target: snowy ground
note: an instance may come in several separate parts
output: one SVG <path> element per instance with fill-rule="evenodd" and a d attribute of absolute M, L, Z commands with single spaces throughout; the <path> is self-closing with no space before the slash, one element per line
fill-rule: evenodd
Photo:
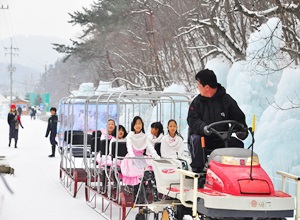
<path fill-rule="evenodd" d="M 50 146 L 49 139 L 45 137 L 46 123 L 39 120 L 31 121 L 29 116 L 22 116 L 24 128 L 19 131 L 19 137 L 18 150 L 12 147 L 8 148 L 8 126 L 5 119 L 0 119 L 0 134 L 2 142 L 0 149 L 0 155 L 5 155 L 11 167 L 15 168 L 15 175 L 5 175 L 6 180 L 14 192 L 14 194 L 10 194 L 0 179 L 0 220 L 17 220 L 21 219 L 42 220 L 83 219 L 104 219 L 87 205 L 85 202 L 83 189 L 80 190 L 76 198 L 71 197 L 59 181 L 59 166 L 60 158 L 57 152 L 55 158 L 48 158 L 50 151 Z"/>

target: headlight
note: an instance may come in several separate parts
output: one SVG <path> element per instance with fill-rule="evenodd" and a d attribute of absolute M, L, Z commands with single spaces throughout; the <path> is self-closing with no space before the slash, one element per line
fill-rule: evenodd
<path fill-rule="evenodd" d="M 221 162 L 222 164 L 235 165 L 239 165 L 239 163 L 237 159 L 237 158 L 229 156 L 222 156 L 221 158 Z"/>
<path fill-rule="evenodd" d="M 258 165 L 259 164 L 259 160 L 258 156 L 253 156 L 252 159 L 252 165 Z M 250 166 L 251 164 L 251 157 L 248 157 L 247 160 L 246 165 Z"/>
<path fill-rule="evenodd" d="M 240 158 L 229 156 L 221 156 L 221 163 L 224 164 L 231 165 L 235 165 L 250 166 L 251 164 L 251 157 L 245 158 Z M 252 165 L 258 165 L 259 163 L 259 161 L 258 156 L 253 156 Z"/>

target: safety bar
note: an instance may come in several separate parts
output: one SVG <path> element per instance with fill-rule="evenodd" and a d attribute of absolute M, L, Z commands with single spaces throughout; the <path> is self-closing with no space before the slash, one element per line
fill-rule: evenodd
<path fill-rule="evenodd" d="M 195 172 L 188 171 L 181 169 L 176 169 L 176 170 L 180 175 L 180 200 L 181 202 L 184 206 L 192 208 L 192 212 L 193 218 L 197 217 L 197 201 L 198 183 L 198 178 L 201 176 L 197 173 L 193 173 Z M 192 205 L 184 201 L 184 177 L 187 176 L 188 176 L 194 179 L 193 190 L 193 198 Z"/>
<path fill-rule="evenodd" d="M 296 181 L 296 212 L 295 219 L 298 220 L 298 219 L 300 216 L 300 177 L 292 174 L 281 171 L 276 171 L 277 174 L 282 176 L 282 191 L 285 192 L 286 180 L 286 178 L 288 178 Z"/>

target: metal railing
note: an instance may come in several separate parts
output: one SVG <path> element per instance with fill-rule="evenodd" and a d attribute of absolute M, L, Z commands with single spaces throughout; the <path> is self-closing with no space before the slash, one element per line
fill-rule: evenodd
<path fill-rule="evenodd" d="M 300 177 L 292 174 L 281 171 L 276 171 L 277 174 L 282 176 L 282 191 L 285 192 L 286 186 L 286 179 L 288 178 L 296 181 L 296 208 L 295 219 L 298 220 L 298 219 L 300 216 Z"/>

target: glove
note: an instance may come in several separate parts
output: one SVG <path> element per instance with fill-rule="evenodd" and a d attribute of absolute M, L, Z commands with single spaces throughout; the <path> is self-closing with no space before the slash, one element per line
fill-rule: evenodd
<path fill-rule="evenodd" d="M 46 138 L 49 136 L 45 135 Z"/>
<path fill-rule="evenodd" d="M 212 131 L 208 130 L 208 126 L 205 126 L 203 129 L 204 134 L 208 136 L 210 136 L 212 133 Z"/>
<path fill-rule="evenodd" d="M 243 128 L 243 130 L 238 132 L 236 132 L 236 135 L 239 139 L 244 140 L 247 138 L 248 134 L 248 129 L 247 128 Z"/>
<path fill-rule="evenodd" d="M 23 130 L 25 128 L 21 125 L 20 125 Z"/>

